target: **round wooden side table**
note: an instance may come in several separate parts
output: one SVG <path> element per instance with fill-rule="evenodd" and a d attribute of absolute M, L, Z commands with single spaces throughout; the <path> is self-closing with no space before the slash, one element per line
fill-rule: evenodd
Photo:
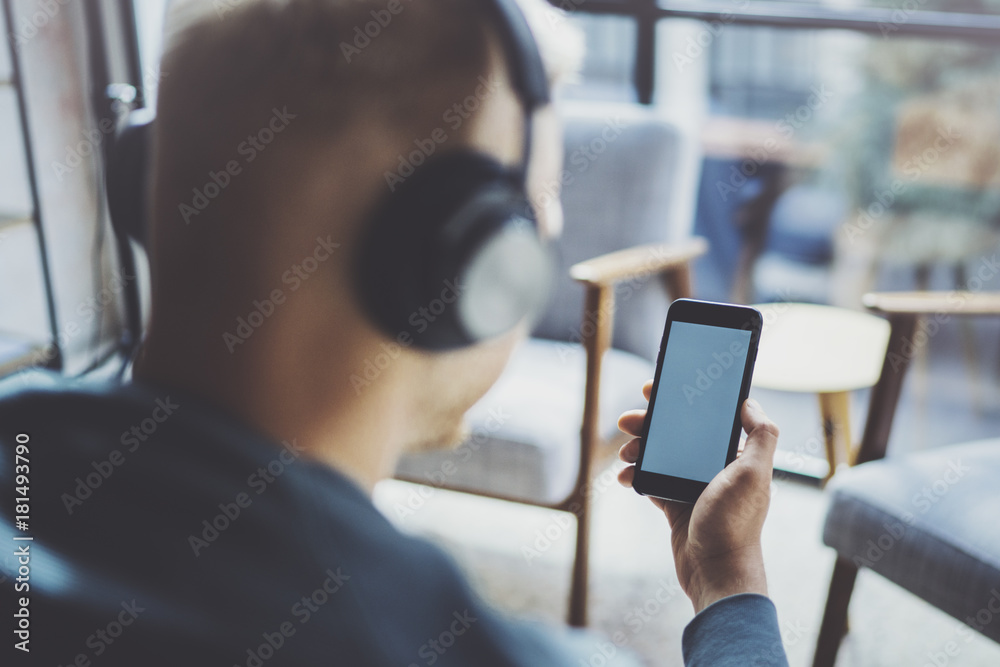
<path fill-rule="evenodd" d="M 778 303 L 754 305 L 762 313 L 764 322 L 752 385 L 763 389 L 818 394 L 829 471 L 823 479 L 825 484 L 840 463 L 853 464 L 853 445 L 851 441 L 849 399 L 851 391 L 871 387 L 878 381 L 889 337 L 888 321 L 874 315 L 835 307 L 801 303 Z"/>

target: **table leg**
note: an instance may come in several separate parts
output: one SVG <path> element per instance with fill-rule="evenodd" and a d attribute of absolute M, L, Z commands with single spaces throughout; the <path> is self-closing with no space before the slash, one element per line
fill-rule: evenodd
<path fill-rule="evenodd" d="M 840 461 L 853 465 L 853 455 L 851 441 L 849 406 L 849 392 L 818 393 L 829 471 L 823 481 L 824 485 L 833 475 Z M 839 452 L 843 452 L 842 457 Z"/>

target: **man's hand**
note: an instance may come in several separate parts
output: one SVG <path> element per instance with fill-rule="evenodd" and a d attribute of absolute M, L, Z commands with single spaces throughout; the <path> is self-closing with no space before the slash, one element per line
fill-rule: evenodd
<path fill-rule="evenodd" d="M 652 502 L 664 512 L 670 524 L 672 548 L 679 582 L 698 612 L 716 600 L 739 593 L 767 593 L 760 539 L 769 504 L 774 455 L 779 431 L 755 401 L 747 400 L 742 407 L 741 422 L 748 436 L 736 459 L 713 479 L 694 505 L 651 498 Z M 645 410 L 626 412 L 619 420 L 619 428 L 628 435 L 640 436 L 645 415 Z M 624 462 L 634 465 L 639 453 L 639 438 L 635 437 L 621 448 L 619 455 Z M 630 465 L 619 473 L 619 483 L 631 488 L 636 466 Z M 652 386 L 651 380 L 642 389 L 648 401 Z"/>

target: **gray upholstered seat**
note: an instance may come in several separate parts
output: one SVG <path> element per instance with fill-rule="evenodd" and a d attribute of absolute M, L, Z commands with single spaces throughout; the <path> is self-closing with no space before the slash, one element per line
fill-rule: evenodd
<path fill-rule="evenodd" d="M 469 414 L 474 436 L 457 452 L 429 452 L 405 456 L 396 471 L 400 477 L 546 504 L 562 502 L 574 488 L 580 464 L 580 436 L 585 384 L 585 355 L 580 345 L 584 316 L 584 288 L 569 278 L 570 265 L 612 251 L 643 244 L 679 240 L 689 235 L 689 220 L 678 220 L 684 197 L 694 198 L 678 185 L 689 139 L 654 110 L 636 104 L 562 104 L 559 109 L 565 125 L 565 152 L 562 197 L 566 225 L 557 243 L 558 277 L 556 293 L 533 335 L 517 352 L 499 382 Z M 667 293 L 652 275 L 642 280 L 623 283 L 617 286 L 613 348 L 605 357 L 601 381 L 600 432 L 604 437 L 615 436 L 617 417 L 625 410 L 645 406 L 640 390 L 644 381 L 651 378 L 668 301 Z M 499 410 L 510 418 L 498 426 L 490 410 Z M 442 466 L 451 471 L 442 481 Z"/>
<path fill-rule="evenodd" d="M 580 345 L 530 338 L 518 348 L 501 378 L 468 415 L 473 434 L 457 451 L 443 451 L 404 456 L 397 469 L 398 475 L 435 482 L 434 471 L 444 471 L 448 486 L 514 497 L 542 504 L 555 504 L 565 499 L 573 489 L 579 469 L 580 445 L 580 426 L 583 412 L 585 355 Z M 652 377 L 653 367 L 649 361 L 623 351 L 610 350 L 604 361 L 604 379 L 601 384 L 601 435 L 611 438 L 617 431 L 617 419 L 622 412 L 645 404 L 640 393 L 641 384 Z"/>
<path fill-rule="evenodd" d="M 831 503 L 824 530 L 824 543 L 836 549 L 840 557 L 876 572 L 993 639 L 1000 642 L 1000 440 L 989 440 L 939 448 L 917 454 L 871 462 L 837 474 L 830 485 Z"/>

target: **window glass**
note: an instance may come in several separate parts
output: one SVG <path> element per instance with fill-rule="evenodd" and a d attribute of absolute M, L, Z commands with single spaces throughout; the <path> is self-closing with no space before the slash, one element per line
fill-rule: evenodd
<path fill-rule="evenodd" d="M 28 340 L 42 344 L 48 337 L 48 322 L 45 310 L 44 286 L 36 233 L 31 221 L 31 202 L 20 121 L 7 42 L 3 41 L 0 45 L 0 370 L 11 360 L 7 358 L 21 348 L 12 341 Z M 8 33 L 0 12 L 0 30 L 5 37 Z"/>
<path fill-rule="evenodd" d="M 162 47 L 162 36 L 167 0 L 136 0 L 134 3 L 139 41 L 144 94 L 148 106 L 155 107 L 157 86 L 161 75 L 159 64 Z"/>
<path fill-rule="evenodd" d="M 874 289 L 923 289 L 936 277 L 939 287 L 963 287 L 985 250 L 1000 247 L 1000 165 L 994 149 L 1000 139 L 1000 83 L 995 74 L 1000 63 L 1000 52 L 994 47 L 954 40 L 885 38 L 842 31 L 781 30 L 728 25 L 715 37 L 708 52 L 707 107 L 702 142 L 706 155 L 695 228 L 711 237 L 715 264 L 705 274 L 717 297 L 749 301 L 783 298 L 858 306 L 862 292 Z"/>
<path fill-rule="evenodd" d="M 636 27 L 634 19 L 627 17 L 589 15 L 576 12 L 570 18 L 585 34 L 586 52 L 579 83 L 567 85 L 561 92 L 568 98 L 616 101 L 636 101 L 634 82 Z"/>

